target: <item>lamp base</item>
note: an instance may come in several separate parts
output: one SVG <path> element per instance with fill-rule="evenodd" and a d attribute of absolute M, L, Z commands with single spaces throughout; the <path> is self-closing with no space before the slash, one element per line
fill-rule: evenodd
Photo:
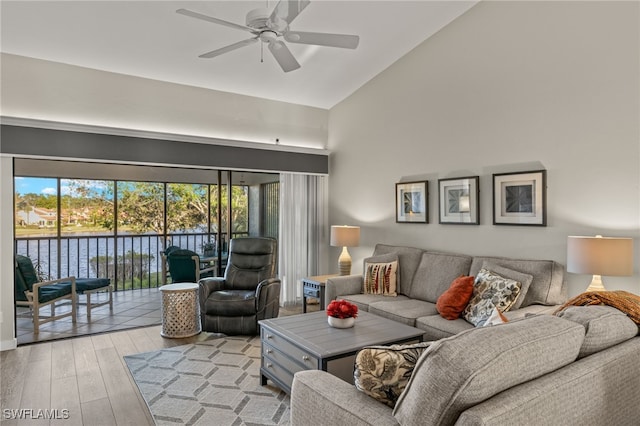
<path fill-rule="evenodd" d="M 592 281 L 588 287 L 585 291 L 587 292 L 596 291 L 606 291 L 602 281 L 601 275 L 593 275 Z"/>
<path fill-rule="evenodd" d="M 339 275 L 342 276 L 351 275 L 351 258 L 349 254 L 346 245 L 343 249 L 339 258 Z"/>

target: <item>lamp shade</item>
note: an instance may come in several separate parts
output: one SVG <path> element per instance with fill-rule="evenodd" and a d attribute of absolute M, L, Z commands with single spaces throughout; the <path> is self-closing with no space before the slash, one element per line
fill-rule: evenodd
<path fill-rule="evenodd" d="M 331 230 L 330 241 L 331 246 L 346 247 L 355 247 L 359 245 L 360 235 L 360 226 L 348 226 L 331 226 Z"/>
<path fill-rule="evenodd" d="M 567 247 L 567 272 L 575 273 L 610 276 L 631 276 L 633 273 L 633 240 L 629 238 L 591 237 L 574 236 L 569 236 Z"/>

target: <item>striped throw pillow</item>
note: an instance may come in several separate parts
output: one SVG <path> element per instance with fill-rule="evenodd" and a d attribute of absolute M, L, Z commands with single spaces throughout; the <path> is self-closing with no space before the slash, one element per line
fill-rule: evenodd
<path fill-rule="evenodd" d="M 365 262 L 364 291 L 365 294 L 378 294 L 388 296 L 397 296 L 397 277 L 398 261 L 394 261 L 390 262 L 381 263 L 373 262 Z"/>

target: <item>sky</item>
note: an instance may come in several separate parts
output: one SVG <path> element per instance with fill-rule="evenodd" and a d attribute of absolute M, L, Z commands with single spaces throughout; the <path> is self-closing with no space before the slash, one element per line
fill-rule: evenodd
<path fill-rule="evenodd" d="M 22 195 L 31 193 L 36 194 L 44 194 L 55 195 L 57 192 L 57 180 L 54 178 L 37 178 L 15 177 L 15 190 L 18 194 Z"/>
<path fill-rule="evenodd" d="M 37 194 L 56 195 L 57 191 L 57 179 L 53 178 L 16 177 L 15 178 L 15 190 L 19 195 L 30 194 Z M 69 186 L 64 183 L 68 180 L 64 178 L 61 182 L 61 191 L 62 195 L 72 194 Z M 104 182 L 100 181 L 96 181 L 82 180 L 82 182 L 89 183 L 95 188 L 104 188 Z"/>

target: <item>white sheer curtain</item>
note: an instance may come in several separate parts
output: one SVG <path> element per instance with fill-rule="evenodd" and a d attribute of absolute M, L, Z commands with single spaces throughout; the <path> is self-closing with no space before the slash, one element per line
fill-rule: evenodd
<path fill-rule="evenodd" d="M 282 306 L 290 306 L 302 299 L 301 279 L 308 276 L 323 274 L 327 264 L 328 248 L 328 185 L 326 176 L 283 173 L 280 176 L 279 267 L 279 275 L 282 281 L 281 295 L 280 300 Z"/>

